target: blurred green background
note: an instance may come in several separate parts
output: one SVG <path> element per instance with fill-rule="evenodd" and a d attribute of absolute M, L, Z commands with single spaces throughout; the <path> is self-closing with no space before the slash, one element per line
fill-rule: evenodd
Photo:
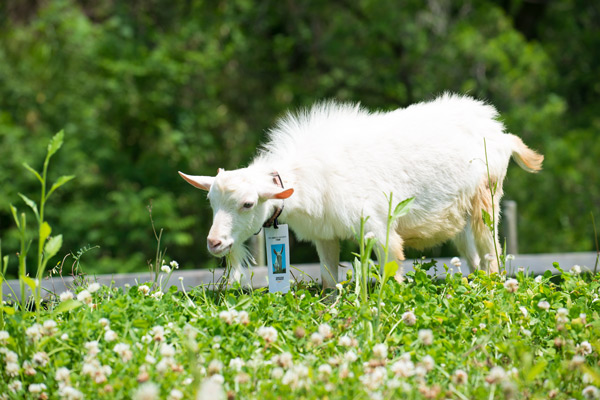
<path fill-rule="evenodd" d="M 24 161 L 40 169 L 47 142 L 55 132 L 65 128 L 65 145 L 52 161 L 50 177 L 73 173 L 77 178 L 60 189 L 50 200 L 47 217 L 55 232 L 64 234 L 63 254 L 88 245 L 100 245 L 81 260 L 87 273 L 107 273 L 143 270 L 154 254 L 155 243 L 146 207 L 152 202 L 156 227 L 165 229 L 163 238 L 169 256 L 189 268 L 217 265 L 205 250 L 205 238 L 211 224 L 211 211 L 204 195 L 178 178 L 177 169 L 196 174 L 214 174 L 219 166 L 230 170 L 248 163 L 266 131 L 283 112 L 326 98 L 360 102 L 369 109 L 394 109 L 432 98 L 444 91 L 465 93 L 492 102 L 499 110 L 508 129 L 547 157 L 542 174 L 527 174 L 512 163 L 505 186 L 506 198 L 519 202 L 519 246 L 522 253 L 594 250 L 594 237 L 590 214 L 600 205 L 600 139 L 600 3 L 591 1 L 462 1 L 440 0 L 421 1 L 347 0 L 316 1 L 230 0 L 222 1 L 124 0 L 5 0 L 0 3 L 0 234 L 5 254 L 17 252 L 17 237 L 8 204 L 27 210 L 17 193 L 38 197 L 38 181 L 21 166 Z M 316 252 L 307 245 L 294 248 L 293 262 L 316 261 Z M 447 246 L 433 253 L 453 255 L 454 250 Z M 12 256 L 11 273 L 15 272 L 16 258 Z"/>

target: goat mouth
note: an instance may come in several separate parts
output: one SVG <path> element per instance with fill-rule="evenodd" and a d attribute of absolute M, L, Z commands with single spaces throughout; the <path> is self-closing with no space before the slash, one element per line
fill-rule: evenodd
<path fill-rule="evenodd" d="M 219 247 L 212 249 L 210 248 L 208 249 L 210 253 L 214 256 L 218 257 L 222 257 L 224 256 L 231 250 L 232 244 L 229 244 L 229 245 L 222 247 L 219 246 Z"/>

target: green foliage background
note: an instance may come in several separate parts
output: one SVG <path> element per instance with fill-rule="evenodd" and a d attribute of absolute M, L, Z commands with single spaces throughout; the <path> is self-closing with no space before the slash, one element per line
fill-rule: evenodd
<path fill-rule="evenodd" d="M 506 198 L 519 202 L 519 243 L 521 252 L 581 251 L 594 249 L 590 212 L 597 212 L 600 201 L 599 142 L 600 108 L 600 7 L 595 2 L 570 0 L 546 2 L 476 0 L 457 2 L 448 0 L 414 1 L 356 0 L 284 2 L 271 0 L 171 1 L 8 0 L 0 3 L 0 233 L 5 253 L 16 251 L 16 232 L 9 213 L 9 202 L 25 210 L 16 193 L 35 197 L 36 181 L 22 168 L 22 161 L 39 168 L 50 136 L 64 127 L 65 146 L 51 167 L 50 175 L 73 174 L 78 178 L 57 192 L 46 213 L 55 231 L 63 233 L 65 251 L 76 251 L 85 244 L 99 245 L 86 272 L 113 272 L 143 269 L 155 249 L 146 207 L 152 200 L 154 220 L 164 231 L 169 255 L 188 267 L 215 265 L 204 248 L 212 214 L 202 192 L 195 191 L 176 175 L 177 169 L 196 174 L 213 174 L 218 167 L 233 169 L 249 162 L 266 129 L 287 109 L 308 105 L 324 97 L 359 102 L 370 109 L 393 109 L 433 97 L 444 91 L 467 93 L 497 105 L 508 128 L 546 156 L 545 170 L 539 175 L 526 174 L 512 164 L 505 186 Z M 296 263 L 316 258 L 316 252 L 302 247 L 294 256 Z"/>

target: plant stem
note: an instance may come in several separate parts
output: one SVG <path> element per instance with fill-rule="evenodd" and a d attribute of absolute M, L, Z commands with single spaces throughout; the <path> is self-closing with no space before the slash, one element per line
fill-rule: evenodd
<path fill-rule="evenodd" d="M 27 251 L 26 240 L 26 214 L 22 212 L 21 217 L 21 222 L 19 227 L 20 233 L 20 238 L 21 250 L 18 257 L 19 261 L 19 271 L 21 298 L 21 309 L 25 310 L 26 303 L 25 288 L 25 281 L 21 278 L 26 276 L 26 255 Z"/>
<path fill-rule="evenodd" d="M 494 200 L 496 189 L 492 187 L 492 183 L 489 169 L 489 165 L 487 151 L 486 139 L 484 137 L 484 148 L 487 174 L 488 178 L 488 186 L 490 190 L 491 196 L 492 216 L 491 214 L 492 222 L 492 238 L 494 246 L 495 254 L 498 267 L 500 269 L 500 259 L 497 246 L 496 235 L 496 226 L 495 205 Z"/>
<path fill-rule="evenodd" d="M 600 249 L 598 243 L 598 239 L 596 227 L 593 212 L 590 212 L 592 218 L 592 222 L 594 231 L 594 235 L 596 250 L 597 254 L 595 262 L 594 271 L 594 275 L 596 275 L 600 256 Z"/>

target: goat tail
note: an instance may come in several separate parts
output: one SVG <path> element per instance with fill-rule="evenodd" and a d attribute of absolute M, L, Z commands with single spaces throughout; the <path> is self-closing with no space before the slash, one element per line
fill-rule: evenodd
<path fill-rule="evenodd" d="M 543 155 L 529 148 L 519 137 L 514 135 L 509 135 L 512 142 L 512 157 L 521 168 L 528 172 L 535 173 L 541 170 L 544 157 Z"/>

